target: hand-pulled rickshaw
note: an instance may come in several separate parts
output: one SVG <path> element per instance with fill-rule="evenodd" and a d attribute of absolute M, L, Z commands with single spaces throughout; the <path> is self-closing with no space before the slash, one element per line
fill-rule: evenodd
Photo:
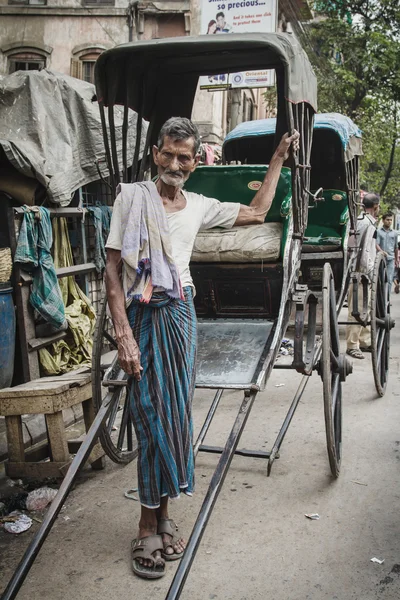
<path fill-rule="evenodd" d="M 383 253 L 378 253 L 372 273 L 367 274 L 363 268 L 372 240 L 373 229 L 360 236 L 356 233 L 357 215 L 361 204 L 359 188 L 359 164 L 362 153 L 361 132 L 349 117 L 337 113 L 315 114 L 311 158 L 311 190 L 307 226 L 303 240 L 301 274 L 299 280 L 314 291 L 320 290 L 322 270 L 325 263 L 329 263 L 332 269 L 336 300 L 336 308 L 339 313 L 350 287 L 353 286 L 352 301 L 349 312 L 362 325 L 371 327 L 371 352 L 374 381 L 378 395 L 383 396 L 387 385 L 389 365 L 390 331 L 395 324 L 390 315 L 389 289 L 387 279 L 385 259 Z M 272 156 L 276 119 L 271 118 L 242 123 L 227 135 L 223 145 L 223 163 L 240 162 L 246 164 L 258 164 L 260 155 Z M 356 242 L 349 245 L 349 237 L 355 233 Z"/>
<path fill-rule="evenodd" d="M 268 459 L 268 475 L 310 376 L 316 368 L 323 380 L 329 458 L 333 475 L 338 476 L 341 456 L 341 386 L 351 368 L 346 357 L 339 352 L 337 306 L 338 275 L 328 262 L 318 256 L 319 276 L 305 275 L 303 249 L 309 210 L 319 199 L 310 182 L 314 114 L 316 109 L 316 80 L 305 53 L 291 36 L 284 34 L 233 34 L 226 36 L 163 39 L 121 45 L 102 54 L 96 65 L 96 83 L 108 164 L 113 188 L 120 182 L 142 181 L 149 166 L 145 158 L 139 162 L 139 142 L 131 165 L 127 160 L 127 126 L 123 127 L 123 162 L 118 162 L 114 125 L 114 106 L 123 105 L 126 125 L 131 109 L 137 111 L 137 141 L 141 139 L 142 119 L 149 123 L 143 156 L 147 156 L 162 124 L 174 114 L 190 118 L 199 76 L 204 75 L 270 68 L 276 71 L 278 110 L 274 134 L 267 143 L 274 149 L 284 132 L 297 129 L 301 135 L 300 149 L 290 157 L 288 165 L 283 168 L 275 197 L 260 234 L 263 250 L 257 253 L 247 239 L 248 250 L 242 252 L 230 247 L 229 235 L 215 230 L 197 240 L 191 267 L 197 291 L 196 308 L 199 320 L 197 386 L 216 391 L 208 413 L 194 446 L 195 452 L 204 451 L 221 455 L 187 546 L 167 596 L 170 600 L 180 596 L 206 526 L 235 453 L 240 455 Z M 98 317 L 93 360 L 93 399 L 97 408 L 96 419 L 73 462 L 37 535 L 28 549 L 3 597 L 7 600 L 15 597 L 95 440 L 99 434 L 108 455 L 116 462 L 129 463 L 136 455 L 130 412 L 125 393 L 127 377 L 118 365 L 115 340 L 104 297 Z M 238 444 L 258 392 L 264 389 L 276 361 L 293 309 L 295 313 L 294 362 L 287 366 L 302 374 L 301 382 L 271 451 L 238 450 Z M 257 160 L 241 160 L 242 165 L 200 166 L 186 184 L 187 189 L 222 200 L 249 203 L 267 170 L 268 146 L 262 144 Z M 224 448 L 204 444 L 204 440 L 225 389 L 242 391 L 243 399 Z M 356 208 L 357 170 L 354 166 L 346 171 L 341 193 L 348 196 L 351 228 L 355 226 Z M 316 319 L 318 296 L 322 292 L 322 338 L 316 338 Z M 338 255 L 326 257 L 345 265 L 344 245 Z M 113 432 L 117 416 L 120 420 L 118 432 Z M 305 330 L 306 313 L 309 326 Z"/>

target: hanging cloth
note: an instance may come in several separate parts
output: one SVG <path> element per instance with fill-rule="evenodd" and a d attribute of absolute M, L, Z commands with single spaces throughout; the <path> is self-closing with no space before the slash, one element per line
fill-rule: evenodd
<path fill-rule="evenodd" d="M 93 339 L 96 317 L 94 310 L 90 301 L 77 284 L 73 276 L 69 276 L 59 280 L 62 297 L 65 307 L 65 316 L 68 323 L 68 337 L 53 344 L 48 348 L 39 349 L 40 362 L 47 375 L 64 373 L 86 365 L 91 366 Z M 54 244 L 54 263 L 57 268 L 72 266 L 74 264 L 67 226 L 66 218 L 55 218 L 53 222 Z"/>
<path fill-rule="evenodd" d="M 26 270 L 32 274 L 32 288 L 29 300 L 33 308 L 49 323 L 57 330 L 65 328 L 65 311 L 60 288 L 51 254 L 53 239 L 50 212 L 44 207 L 33 207 L 23 206 L 24 216 L 20 231 L 14 262 L 18 263 Z"/>

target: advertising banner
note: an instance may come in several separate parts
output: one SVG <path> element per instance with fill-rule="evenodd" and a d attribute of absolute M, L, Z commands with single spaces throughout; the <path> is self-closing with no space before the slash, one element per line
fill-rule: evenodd
<path fill-rule="evenodd" d="M 216 35 L 234 33 L 257 32 L 276 32 L 277 12 L 277 0 L 244 0 L 237 2 L 221 2 L 221 0 L 202 0 L 201 25 L 201 34 Z M 268 70 L 261 71 L 235 73 L 200 77 L 200 89 L 219 89 L 249 87 L 265 87 L 274 84 L 274 71 Z"/>

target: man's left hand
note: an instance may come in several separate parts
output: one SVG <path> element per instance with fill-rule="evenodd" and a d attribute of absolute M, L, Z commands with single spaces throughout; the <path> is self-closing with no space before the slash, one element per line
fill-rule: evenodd
<path fill-rule="evenodd" d="M 297 130 L 293 130 L 293 134 L 289 137 L 289 133 L 285 133 L 282 138 L 278 146 L 276 151 L 277 155 L 285 161 L 288 160 L 290 147 L 292 146 L 294 152 L 298 152 L 299 148 L 299 143 L 300 135 Z"/>

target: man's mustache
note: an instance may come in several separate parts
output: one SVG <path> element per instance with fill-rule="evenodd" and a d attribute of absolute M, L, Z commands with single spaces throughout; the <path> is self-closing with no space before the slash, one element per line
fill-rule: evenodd
<path fill-rule="evenodd" d="M 181 171 L 174 171 L 167 169 L 164 171 L 164 175 L 169 175 L 175 177 L 183 178 L 184 177 L 184 173 Z"/>

